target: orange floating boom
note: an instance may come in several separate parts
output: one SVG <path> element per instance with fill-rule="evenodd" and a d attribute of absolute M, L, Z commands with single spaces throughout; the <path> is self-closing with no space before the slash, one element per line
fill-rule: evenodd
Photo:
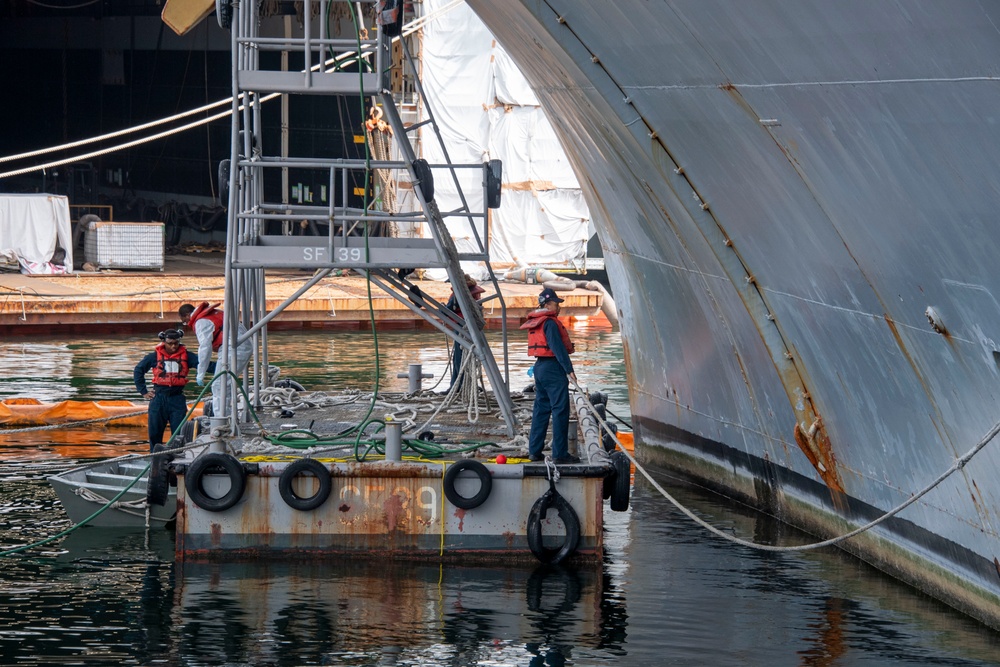
<path fill-rule="evenodd" d="M 13 398 L 0 401 L 0 425 L 7 427 L 20 427 L 59 424 L 99 419 L 113 419 L 106 424 L 117 426 L 144 427 L 147 423 L 147 413 L 148 403 L 139 403 L 123 400 L 95 401 L 64 401 L 57 403 L 45 403 L 32 398 Z M 193 416 L 201 416 L 202 404 L 198 403 Z M 133 415 L 127 417 L 121 415 Z"/>

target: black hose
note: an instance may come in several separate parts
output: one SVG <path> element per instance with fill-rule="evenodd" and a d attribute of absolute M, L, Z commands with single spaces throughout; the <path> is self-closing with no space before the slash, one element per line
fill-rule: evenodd
<path fill-rule="evenodd" d="M 613 413 L 611 410 L 606 408 L 606 412 L 631 430 L 634 430 L 631 424 L 626 420 Z"/>

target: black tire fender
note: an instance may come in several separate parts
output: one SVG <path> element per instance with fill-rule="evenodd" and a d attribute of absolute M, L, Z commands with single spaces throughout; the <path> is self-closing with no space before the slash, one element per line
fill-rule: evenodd
<path fill-rule="evenodd" d="M 608 397 L 606 393 L 598 391 L 594 391 L 589 394 L 588 399 L 592 406 L 600 405 L 607 405 Z"/>
<path fill-rule="evenodd" d="M 431 203 L 434 199 L 434 183 L 433 174 L 429 165 L 425 159 L 419 158 L 414 160 L 412 165 L 413 171 L 416 177 L 416 185 L 419 185 L 425 201 Z"/>
<path fill-rule="evenodd" d="M 147 481 L 146 494 L 147 504 L 161 506 L 165 505 L 169 492 L 169 464 L 174 455 L 162 445 L 157 443 L 152 450 L 153 456 L 150 462 L 150 469 Z"/>
<path fill-rule="evenodd" d="M 195 418 L 189 418 L 182 426 L 176 439 L 171 443 L 173 448 L 179 448 L 191 443 L 199 436 L 199 421 Z"/>
<path fill-rule="evenodd" d="M 616 438 L 618 432 L 616 423 L 605 422 L 605 425 L 601 427 L 601 431 L 602 445 L 606 452 L 610 453 L 615 451 L 617 443 Z"/>
<path fill-rule="evenodd" d="M 472 509 L 483 504 L 490 495 L 492 488 L 492 477 L 485 465 L 472 459 L 462 459 L 448 468 L 444 478 L 444 493 L 449 502 L 461 509 Z M 478 492 L 470 497 L 465 497 L 456 492 L 455 483 L 457 478 L 465 469 L 474 472 L 479 478 L 481 486 Z"/>
<path fill-rule="evenodd" d="M 246 484 L 246 474 L 241 463 L 234 457 L 228 454 L 214 452 L 201 455 L 189 467 L 185 476 L 185 487 L 188 497 L 199 507 L 207 511 L 218 512 L 224 511 L 232 507 L 242 498 Z M 212 497 L 204 490 L 203 477 L 210 472 L 222 472 L 228 475 L 231 485 L 229 491 L 219 498 Z"/>
<path fill-rule="evenodd" d="M 331 494 L 332 484 L 331 476 L 327 468 L 320 462 L 314 459 L 299 459 L 287 466 L 279 478 L 279 492 L 285 503 L 294 509 L 302 511 L 310 511 L 319 507 L 324 504 Z M 313 474 L 319 481 L 319 488 L 313 496 L 299 497 L 293 489 L 293 479 L 303 473 Z"/>
<path fill-rule="evenodd" d="M 300 392 L 305 390 L 303 386 L 299 383 L 294 380 L 290 379 L 284 379 L 276 381 L 273 386 L 276 388 L 289 388 Z"/>
<path fill-rule="evenodd" d="M 527 537 L 529 548 L 539 561 L 556 565 L 560 563 L 575 552 L 579 542 L 580 534 L 580 525 L 578 516 L 568 501 L 552 487 L 534 503 L 528 515 L 527 528 Z M 545 547 L 543 543 L 541 523 L 550 508 L 555 508 L 566 529 L 566 534 L 563 544 L 558 549 Z"/>
<path fill-rule="evenodd" d="M 610 506 L 613 511 L 623 512 L 629 508 L 631 477 L 631 467 L 629 458 L 621 451 L 616 451 L 611 456 L 611 463 L 615 470 L 613 477 L 606 478 L 606 480 L 613 479 L 610 496 Z"/>

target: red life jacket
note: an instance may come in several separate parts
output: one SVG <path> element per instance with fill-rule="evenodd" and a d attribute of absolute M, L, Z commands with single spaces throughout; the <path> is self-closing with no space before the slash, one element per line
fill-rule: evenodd
<path fill-rule="evenodd" d="M 519 327 L 528 330 L 528 355 L 538 357 L 554 357 L 555 353 L 549 348 L 544 331 L 544 324 L 546 320 L 552 319 L 556 324 L 565 347 L 568 354 L 574 354 L 575 348 L 567 330 L 554 312 L 546 309 L 539 309 L 529 313 L 527 321 Z"/>
<path fill-rule="evenodd" d="M 213 351 L 218 351 L 222 344 L 223 340 L 223 323 L 224 315 L 223 311 L 216 309 L 219 304 L 211 305 L 207 302 L 203 302 L 192 312 L 187 324 L 195 331 L 195 324 L 200 319 L 209 319 L 213 324 L 214 330 L 212 342 L 212 347 Z"/>
<path fill-rule="evenodd" d="M 188 362 L 187 350 L 183 345 L 179 345 L 177 350 L 171 354 L 167 352 L 163 344 L 159 344 L 155 349 L 157 356 L 157 361 L 153 368 L 153 374 L 152 383 L 155 385 L 173 387 L 182 387 L 186 385 L 189 367 Z"/>

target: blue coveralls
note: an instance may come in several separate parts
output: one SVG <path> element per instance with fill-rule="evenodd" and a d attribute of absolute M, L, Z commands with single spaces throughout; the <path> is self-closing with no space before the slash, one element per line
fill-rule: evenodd
<path fill-rule="evenodd" d="M 556 355 L 552 357 L 538 357 L 534 365 L 535 397 L 529 440 L 529 455 L 540 455 L 545 445 L 545 436 L 549 425 L 550 415 L 552 420 L 552 459 L 558 459 L 568 457 L 568 431 L 570 412 L 568 375 L 574 372 L 573 366 L 555 321 L 548 319 L 542 325 L 548 347 Z"/>
<path fill-rule="evenodd" d="M 186 402 L 182 387 L 173 387 L 153 385 L 155 394 L 148 407 L 148 434 L 151 452 L 155 445 L 162 444 L 164 431 L 169 422 L 172 433 L 177 433 L 187 412 Z M 147 392 L 145 376 L 157 363 L 157 356 L 155 351 L 146 355 L 135 367 L 133 377 L 136 389 L 143 397 Z M 198 355 L 187 350 L 189 369 L 197 369 Z"/>

